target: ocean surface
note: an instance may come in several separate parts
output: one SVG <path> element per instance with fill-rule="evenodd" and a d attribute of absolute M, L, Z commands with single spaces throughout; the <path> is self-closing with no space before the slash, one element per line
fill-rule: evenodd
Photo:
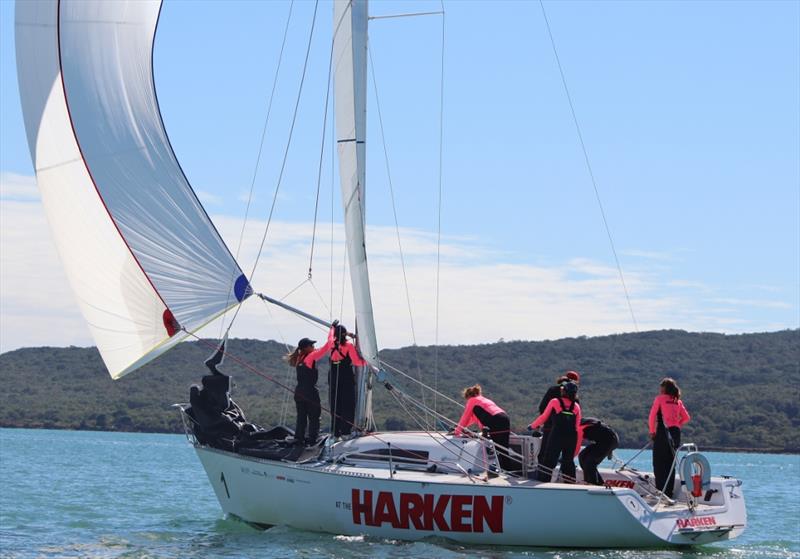
<path fill-rule="evenodd" d="M 683 550 L 563 550 L 559 549 L 466 547 L 443 539 L 412 543 L 390 540 L 304 532 L 280 527 L 261 532 L 239 521 L 225 519 L 194 451 L 182 435 L 0 429 L 0 558 L 55 557 L 148 558 L 290 558 L 294 557 L 389 558 L 469 557 L 574 559 L 579 558 L 637 559 L 704 558 L 800 558 L 800 456 L 706 452 L 715 474 L 723 473 L 743 479 L 749 518 L 745 535 L 731 542 Z M 646 451 L 633 464 L 649 469 L 650 456 Z M 636 452 L 623 450 L 617 454 L 627 458 Z"/>

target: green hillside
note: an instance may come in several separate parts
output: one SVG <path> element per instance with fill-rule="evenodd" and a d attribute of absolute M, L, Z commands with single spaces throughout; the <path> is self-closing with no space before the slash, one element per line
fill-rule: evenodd
<path fill-rule="evenodd" d="M 510 412 L 513 425 L 520 429 L 535 417 L 535 408 L 544 392 L 558 374 L 570 368 L 582 372 L 581 401 L 586 414 L 602 418 L 619 432 L 624 447 L 640 447 L 646 439 L 646 417 L 662 376 L 676 377 L 684 392 L 684 401 L 693 419 L 685 430 L 685 439 L 707 448 L 799 452 L 800 442 L 800 330 L 744 335 L 699 334 L 673 330 L 538 342 L 515 341 L 473 346 L 441 346 L 438 350 L 439 375 L 433 373 L 435 347 L 422 347 L 383 351 L 382 359 L 431 385 L 436 381 L 441 391 L 457 399 L 462 388 L 477 381 L 484 386 L 484 393 Z M 95 348 L 27 348 L 0 354 L 0 426 L 133 431 L 181 432 L 180 418 L 170 404 L 188 400 L 188 387 L 206 372 L 202 362 L 210 352 L 208 345 L 198 342 L 183 344 L 141 370 L 118 381 L 111 381 Z M 235 379 L 234 397 L 252 421 L 269 426 L 284 416 L 290 425 L 295 420 L 291 393 L 228 359 L 223 369 Z M 229 353 L 286 385 L 294 386 L 294 374 L 280 361 L 285 348 L 274 341 L 230 340 Z M 381 385 L 375 389 L 376 420 L 381 428 L 414 428 L 418 425 L 396 403 Z M 397 375 L 393 383 L 421 399 L 419 387 Z M 439 401 L 439 410 L 456 419 L 460 411 Z M 327 393 L 325 366 L 320 367 L 323 401 Z"/>

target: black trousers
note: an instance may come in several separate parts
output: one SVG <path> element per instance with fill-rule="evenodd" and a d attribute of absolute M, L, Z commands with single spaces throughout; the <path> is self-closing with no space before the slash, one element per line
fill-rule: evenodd
<path fill-rule="evenodd" d="M 342 372 L 338 374 L 330 388 L 330 408 L 332 416 L 331 423 L 331 432 L 337 437 L 348 435 L 351 433 L 355 417 L 356 393 L 355 385 L 352 373 L 349 376 Z"/>
<path fill-rule="evenodd" d="M 295 391 L 295 401 L 297 416 L 295 432 L 295 440 L 312 443 L 316 442 L 320 428 L 320 421 L 321 409 L 319 393 L 317 389 L 313 388 L 312 390 Z"/>
<path fill-rule="evenodd" d="M 504 447 L 496 450 L 501 469 L 507 471 L 512 471 L 521 469 L 521 465 L 516 461 L 511 459 L 506 450 L 509 446 L 510 428 L 510 420 L 507 414 L 502 413 L 486 417 L 482 420 L 483 426 L 489 429 L 488 437 L 498 445 Z"/>
<path fill-rule="evenodd" d="M 552 422 L 548 421 L 542 426 L 542 436 L 541 438 L 539 452 L 537 456 L 537 461 L 541 463 L 545 455 L 551 432 L 552 428 L 551 423 Z"/>
<path fill-rule="evenodd" d="M 653 468 L 657 489 L 661 490 L 669 497 L 673 499 L 675 475 L 675 471 L 672 467 L 676 451 L 681 442 L 681 431 L 679 427 L 672 427 L 665 429 L 663 425 L 659 425 L 653 447 Z"/>
<path fill-rule="evenodd" d="M 550 481 L 552 471 L 560 460 L 561 467 L 561 474 L 564 476 L 569 476 L 574 479 L 576 475 L 576 469 L 574 461 L 574 454 L 577 443 L 577 435 L 575 432 L 565 435 L 559 433 L 554 429 L 550 434 L 547 442 L 547 446 L 539 462 L 540 466 L 537 477 L 538 481 Z M 565 482 L 570 483 L 565 478 Z"/>
<path fill-rule="evenodd" d="M 604 481 L 596 468 L 603 461 L 608 454 L 618 447 L 618 443 L 616 437 L 612 440 L 594 441 L 582 450 L 579 455 L 579 463 L 583 472 L 584 482 L 595 485 L 603 485 Z"/>

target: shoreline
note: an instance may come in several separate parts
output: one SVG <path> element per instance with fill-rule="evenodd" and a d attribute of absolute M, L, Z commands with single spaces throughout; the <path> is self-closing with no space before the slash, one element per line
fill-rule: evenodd
<path fill-rule="evenodd" d="M 43 430 L 60 431 L 83 432 L 117 433 L 122 434 L 151 434 L 174 435 L 185 435 L 182 431 L 131 430 L 123 430 L 81 429 L 72 427 L 42 426 L 35 427 L 31 426 L 20 426 L 4 425 L 0 424 L 0 430 L 4 429 L 25 430 L 35 430 L 39 431 Z M 748 454 L 800 455 L 800 449 L 757 448 L 729 447 L 709 446 L 700 448 L 700 452 L 718 452 Z M 637 448 L 620 448 L 617 450 L 626 450 L 639 451 L 641 447 Z"/>

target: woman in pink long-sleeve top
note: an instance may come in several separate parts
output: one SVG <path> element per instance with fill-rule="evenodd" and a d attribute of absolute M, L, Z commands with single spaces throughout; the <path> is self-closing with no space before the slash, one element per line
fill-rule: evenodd
<path fill-rule="evenodd" d="M 581 408 L 577 401 L 578 385 L 570 380 L 561 384 L 561 397 L 551 399 L 544 411 L 530 426 L 531 430 L 541 426 L 552 417 L 552 426 L 546 447 L 539 462 L 540 466 L 536 477 L 540 481 L 547 482 L 551 480 L 552 472 L 560 458 L 561 470 L 565 483 L 575 479 L 576 471 L 574 460 L 580 449 L 582 432 L 580 428 L 581 418 Z"/>
<path fill-rule="evenodd" d="M 294 393 L 297 415 L 295 434 L 295 444 L 302 444 L 311 445 L 315 444 L 319 433 L 321 409 L 319 393 L 316 385 L 318 378 L 317 361 L 327 354 L 333 342 L 333 330 L 332 328 L 327 341 L 319 350 L 314 348 L 315 341 L 308 338 L 301 338 L 296 349 L 286 357 L 287 362 L 296 368 L 297 383 Z"/>
<path fill-rule="evenodd" d="M 663 378 L 660 384 L 660 394 L 655 397 L 649 416 L 649 428 L 650 436 L 653 441 L 653 465 L 656 487 L 669 497 L 673 498 L 675 471 L 672 467 L 676 450 L 681 444 L 681 427 L 689 421 L 690 417 L 681 399 L 681 391 L 673 378 Z"/>
<path fill-rule="evenodd" d="M 519 467 L 508 455 L 510 428 L 510 419 L 503 409 L 488 398 L 483 396 L 481 386 L 477 384 L 464 390 L 463 395 L 466 401 L 464 411 L 455 429 L 455 436 L 462 436 L 466 428 L 476 422 L 481 430 L 485 427 L 489 429 L 488 437 L 498 445 L 497 453 L 501 468 L 507 471 L 515 470 Z"/>
<path fill-rule="evenodd" d="M 331 429 L 335 437 L 345 436 L 351 433 L 355 416 L 356 397 L 355 376 L 353 366 L 361 367 L 367 365 L 366 361 L 360 356 L 356 347 L 347 340 L 348 333 L 346 328 L 337 321 L 333 325 L 332 334 L 331 365 L 329 371 L 329 396 L 332 419 Z"/>

